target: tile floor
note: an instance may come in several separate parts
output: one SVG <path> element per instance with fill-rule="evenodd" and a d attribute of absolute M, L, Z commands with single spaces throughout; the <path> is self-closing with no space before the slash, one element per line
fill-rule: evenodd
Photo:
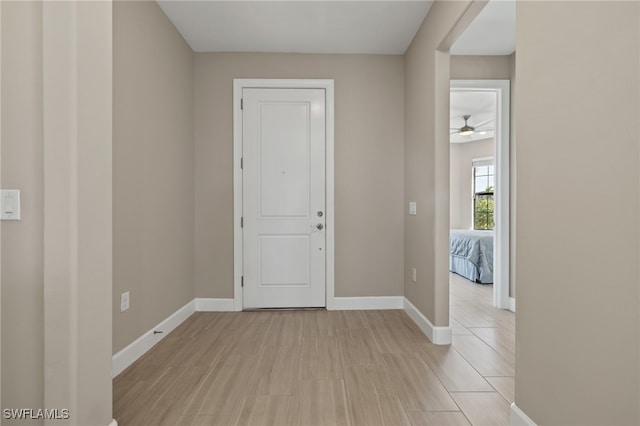
<path fill-rule="evenodd" d="M 491 307 L 491 286 L 474 284 L 451 273 L 451 320 L 454 341 L 449 347 L 431 344 L 403 311 L 293 311 L 196 313 L 114 380 L 114 416 L 120 425 L 466 425 L 506 425 L 514 392 L 515 314 Z"/>

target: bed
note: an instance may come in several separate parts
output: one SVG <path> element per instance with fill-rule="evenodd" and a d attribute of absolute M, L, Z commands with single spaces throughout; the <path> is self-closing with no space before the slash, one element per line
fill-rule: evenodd
<path fill-rule="evenodd" d="M 485 284 L 493 283 L 493 241 L 494 231 L 474 230 L 450 230 L 450 258 L 449 267 L 450 271 L 461 275 L 474 282 Z"/>

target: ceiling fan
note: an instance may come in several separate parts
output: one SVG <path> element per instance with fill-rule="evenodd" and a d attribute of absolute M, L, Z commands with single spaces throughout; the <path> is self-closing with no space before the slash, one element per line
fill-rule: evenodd
<path fill-rule="evenodd" d="M 451 135 L 456 134 L 463 136 L 469 136 L 478 131 L 481 135 L 484 132 L 492 131 L 494 129 L 480 129 L 478 128 L 492 121 L 492 119 L 489 119 L 483 122 L 479 123 L 475 126 L 469 126 L 468 121 L 472 116 L 467 114 L 462 116 L 464 123 L 463 127 L 457 128 L 450 128 L 451 132 L 450 133 Z"/>

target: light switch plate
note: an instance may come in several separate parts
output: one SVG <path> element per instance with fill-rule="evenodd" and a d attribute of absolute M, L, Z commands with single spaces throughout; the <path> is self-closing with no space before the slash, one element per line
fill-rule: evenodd
<path fill-rule="evenodd" d="M 417 206 L 416 202 L 409 202 L 409 214 L 412 215 L 416 215 L 417 213 Z"/>
<path fill-rule="evenodd" d="M 20 190 L 0 190 L 0 218 L 3 220 L 21 220 L 20 197 Z"/>

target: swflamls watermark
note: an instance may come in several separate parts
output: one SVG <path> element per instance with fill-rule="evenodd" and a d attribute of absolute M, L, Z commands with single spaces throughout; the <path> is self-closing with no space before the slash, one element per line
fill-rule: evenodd
<path fill-rule="evenodd" d="M 70 410 L 65 408 L 61 409 L 23 408 L 6 408 L 2 410 L 2 415 L 4 419 L 21 420 L 39 420 L 43 419 L 50 420 L 66 420 L 70 418 Z"/>

